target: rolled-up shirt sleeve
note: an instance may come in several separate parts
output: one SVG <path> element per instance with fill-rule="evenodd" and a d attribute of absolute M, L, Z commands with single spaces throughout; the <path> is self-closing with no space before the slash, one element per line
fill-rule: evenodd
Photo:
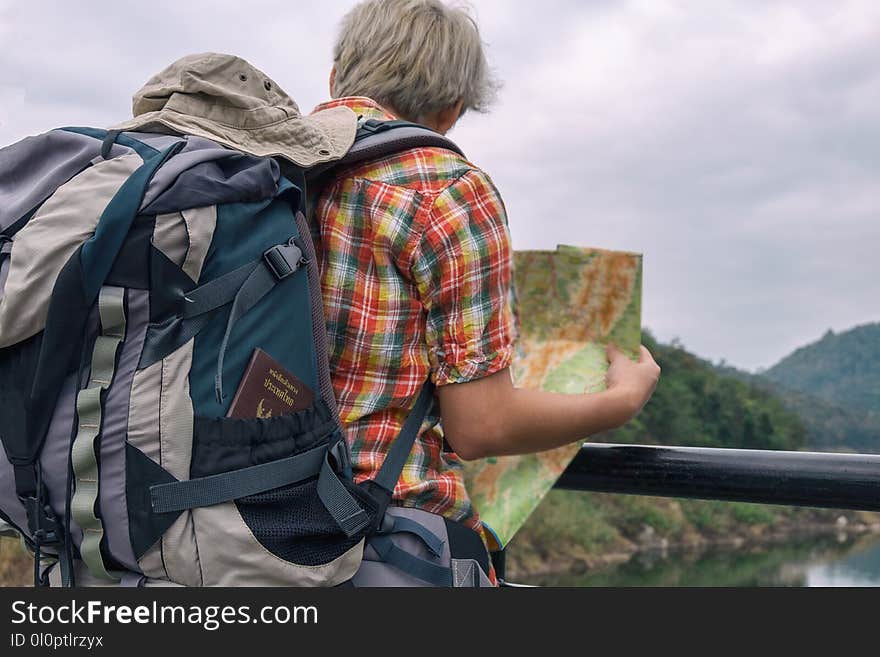
<path fill-rule="evenodd" d="M 411 270 L 426 314 L 426 339 L 433 380 L 437 386 L 474 381 L 507 368 L 512 360 L 517 331 L 514 310 L 512 249 L 505 208 L 498 192 L 487 175 L 477 170 L 470 170 L 455 181 L 435 198 L 424 219 L 418 245 L 414 251 Z"/>

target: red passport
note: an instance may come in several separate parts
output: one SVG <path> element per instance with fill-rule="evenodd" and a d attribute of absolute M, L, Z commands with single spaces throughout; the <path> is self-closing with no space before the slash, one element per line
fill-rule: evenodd
<path fill-rule="evenodd" d="M 259 418 L 266 419 L 300 411 L 312 406 L 314 402 L 314 393 L 299 379 L 283 367 L 264 351 L 258 348 L 254 352 L 240 383 L 227 414 L 231 418 Z"/>

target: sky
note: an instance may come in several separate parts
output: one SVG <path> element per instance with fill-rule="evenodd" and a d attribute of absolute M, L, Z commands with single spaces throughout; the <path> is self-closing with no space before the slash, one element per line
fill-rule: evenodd
<path fill-rule="evenodd" d="M 676 339 L 701 356 L 747 369 L 768 367 L 799 346 L 819 338 L 828 328 L 839 331 L 880 318 L 880 215 L 880 3 L 873 0 L 707 1 L 476 0 L 472 2 L 494 71 L 504 85 L 491 114 L 467 114 L 450 136 L 492 177 L 505 199 L 515 249 L 542 249 L 565 243 L 644 253 L 643 323 L 662 341 Z M 326 98 L 333 41 L 339 21 L 353 1 L 186 0 L 153 2 L 0 0 L 0 146 L 63 125 L 109 126 L 130 116 L 130 96 L 152 75 L 183 54 L 207 51 L 235 53 L 265 71 L 307 111 Z"/>

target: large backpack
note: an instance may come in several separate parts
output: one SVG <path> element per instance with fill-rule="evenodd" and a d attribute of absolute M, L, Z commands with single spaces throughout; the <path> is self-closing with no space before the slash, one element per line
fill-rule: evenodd
<path fill-rule="evenodd" d="M 458 149 L 443 137 L 413 123 L 362 121 L 355 144 L 344 160 L 316 171 L 304 171 L 227 148 L 200 137 L 64 128 L 0 149 L 0 441 L 0 517 L 35 555 L 35 584 L 235 586 L 437 585 L 476 586 L 487 583 L 488 562 L 479 536 L 437 515 L 389 506 L 392 492 L 434 396 L 428 382 L 375 480 L 355 486 L 331 384 L 317 265 L 306 215 L 306 180 L 324 180 L 340 167 L 422 145 Z M 236 390 L 258 348 L 315 397 L 304 410 L 267 417 L 226 417 Z"/>

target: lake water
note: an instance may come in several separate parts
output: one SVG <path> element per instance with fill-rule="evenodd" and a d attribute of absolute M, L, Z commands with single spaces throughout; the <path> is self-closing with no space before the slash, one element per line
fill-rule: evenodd
<path fill-rule="evenodd" d="M 875 536 L 857 539 L 841 535 L 836 537 L 800 539 L 787 544 L 770 547 L 749 547 L 705 550 L 700 552 L 641 554 L 621 565 L 589 573 L 536 578 L 527 583 L 548 586 L 775 586 L 800 587 L 834 587 L 845 586 L 880 587 L 880 539 Z"/>

